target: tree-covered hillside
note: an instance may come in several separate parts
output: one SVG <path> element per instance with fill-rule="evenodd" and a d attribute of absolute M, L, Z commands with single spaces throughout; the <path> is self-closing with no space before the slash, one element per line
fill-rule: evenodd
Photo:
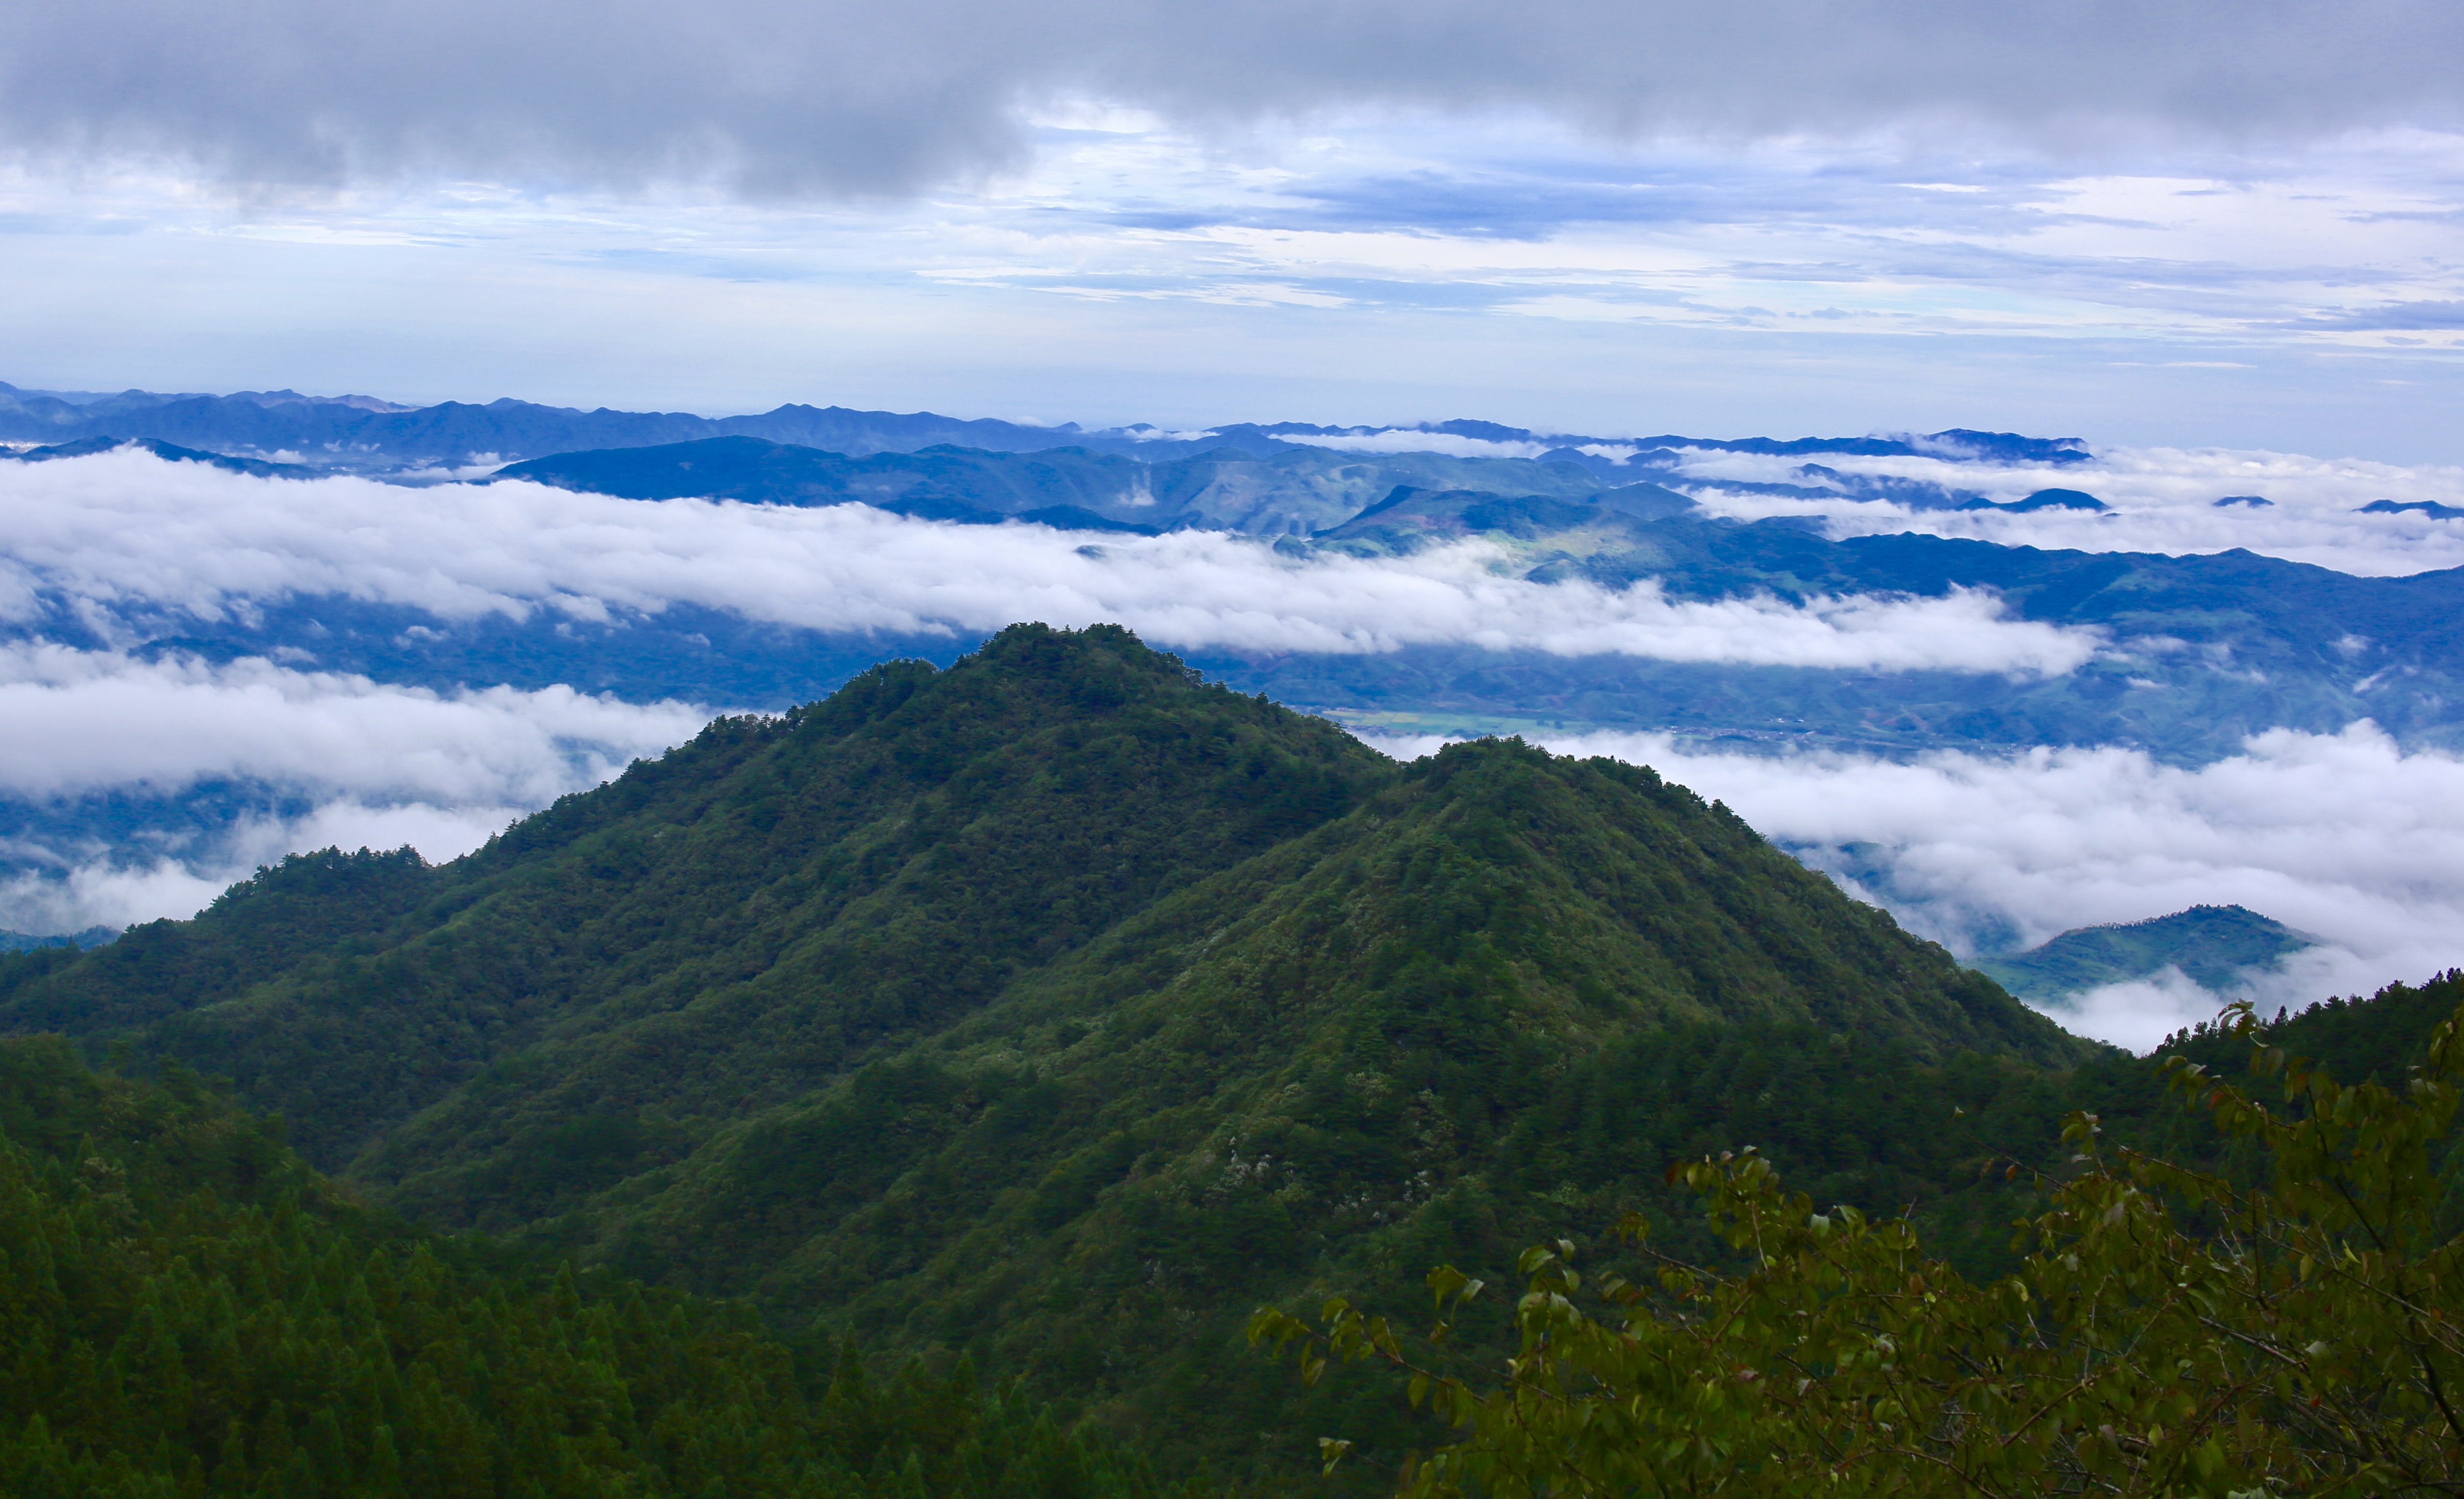
<path fill-rule="evenodd" d="M 1484 1284 L 1450 1266 L 1428 1274 L 1439 1324 L 1427 1334 L 1335 1295 L 1304 1314 L 1261 1308 L 1251 1337 L 1299 1351 L 1302 1381 L 1359 1361 L 1407 1380 L 1409 1402 L 1443 1417 L 1455 1440 L 1388 1466 L 1387 1484 L 1405 1499 L 1514 1495 L 1589 1496 L 1885 1494 L 1906 1499 L 2011 1499 L 2053 1493 L 2155 1499 L 2455 1493 L 2464 1465 L 2464 1425 L 2453 1394 L 2464 1374 L 2464 1254 L 2455 1123 L 2464 1090 L 2464 972 L 2268 1025 L 2245 1006 L 2175 1041 L 2159 1064 L 2137 1064 L 2132 1106 L 2170 1092 L 2164 1126 L 2075 1112 L 2062 1127 L 2065 1160 L 2051 1173 L 2011 1161 L 2044 1191 L 2011 1234 L 2025 1257 L 1989 1281 L 1967 1275 L 1908 1222 L 1786 1188 L 1771 1159 L 1748 1149 L 1673 1170 L 1700 1196 L 1727 1254 L 1669 1254 L 1648 1222 L 1630 1216 L 1604 1244 L 1535 1244 L 1519 1256 L 1514 1347 L 1467 1379 L 1458 1335 Z M 2404 1065 L 2365 1082 L 2302 1051 L 2312 1041 Z M 1320 1440 L 1331 1468 L 1357 1444 L 1331 1435 Z"/>
<path fill-rule="evenodd" d="M 1975 1159 L 2051 1145 L 2057 1115 L 2044 1072 L 2095 1053 L 1767 844 L 1731 814 L 1637 768 L 1485 742 L 1398 768 L 1325 723 L 1212 685 L 1117 629 L 1017 627 L 946 671 L 897 663 L 780 719 L 722 719 L 692 744 L 525 821 L 451 866 L 367 853 L 295 858 L 232 890 L 198 920 L 138 928 L 108 948 L 0 958 L 0 1026 L 62 1031 L 227 1077 L 249 1105 L 280 1111 L 304 1152 L 383 1204 L 441 1227 L 486 1228 L 693 1293 L 749 1295 L 780 1327 L 861 1332 L 884 1348 L 963 1350 L 1219 1471 L 1287 1470 L 1295 1396 L 1236 1353 L 1248 1309 L 1332 1283 L 1409 1285 L 1434 1260 L 1509 1256 L 1531 1233 L 1583 1231 L 1629 1208 L 1677 1215 L 1662 1168 L 1747 1132 L 1880 1207 L 1917 1203 L 1985 1256 L 2001 1199 L 1972 1184 Z"/>
<path fill-rule="evenodd" d="M 2240 906 L 2202 905 L 2145 921 L 2079 928 L 2062 933 L 2028 951 L 1977 960 L 1974 966 L 2015 995 L 2035 1002 L 2055 1001 L 2109 984 L 2148 977 L 2169 967 L 2214 993 L 2230 993 L 2286 956 L 2314 945 L 2311 940 L 2279 923 Z"/>
<path fill-rule="evenodd" d="M 1014 1390 L 984 1391 L 968 1365 L 871 1378 L 851 1344 L 790 1346 L 763 1334 L 742 1310 L 507 1256 L 491 1246 L 419 1235 L 363 1207 L 284 1148 L 271 1131 L 201 1092 L 193 1075 L 170 1068 L 156 1086 L 90 1073 L 56 1039 L 0 1042 L 0 1489 L 15 1499 L 578 1499 L 607 1494 L 849 1499 L 1197 1498 L 1196 1485 L 1160 1483 L 1142 1460 L 1096 1438 L 1067 1432 Z"/>

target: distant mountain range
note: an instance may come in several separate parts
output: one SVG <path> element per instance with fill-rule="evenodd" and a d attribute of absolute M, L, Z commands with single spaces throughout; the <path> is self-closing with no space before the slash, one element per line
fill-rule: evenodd
<path fill-rule="evenodd" d="M 0 380 L 0 441 L 53 445 L 99 437 L 150 438 L 190 447 L 333 469 L 388 474 L 495 465 L 581 449 L 642 447 L 725 437 L 754 438 L 858 457 L 948 445 L 1001 452 L 1035 452 L 1063 446 L 1168 460 L 1227 447 L 1257 455 L 1411 434 L 1532 446 L 1532 455 L 1613 474 L 1663 466 L 1679 448 L 1780 455 L 1929 456 L 1953 460 L 2061 464 L 2086 461 L 2090 453 L 2080 441 L 1962 430 L 1905 437 L 1716 440 L 1679 436 L 1608 437 L 1544 433 L 1485 422 L 1458 421 L 1404 426 L 1328 426 L 1303 423 L 1234 424 L 1197 433 L 1169 432 L 1145 424 L 1089 431 L 1073 424 L 1048 426 L 790 403 L 761 414 L 708 418 L 693 414 L 582 410 L 506 399 L 413 407 L 363 396 L 313 397 L 287 390 L 221 396 L 124 391 L 114 394 L 25 390 Z"/>
<path fill-rule="evenodd" d="M 1400 733 L 1656 728 L 1736 746 L 1824 745 L 1881 752 L 2019 745 L 2121 744 L 2190 764 L 2235 752 L 2248 735 L 2279 727 L 2329 733 L 2367 717 L 2409 746 L 2464 747 L 2464 570 L 2370 578 L 2242 552 L 2186 555 L 2047 551 L 1906 533 L 1829 540 L 1789 518 L 1744 524 L 1708 515 L 1682 491 L 1649 480 L 1611 486 L 1573 462 L 1289 447 L 1263 455 L 1228 448 L 1157 459 L 1069 447 L 1014 454 L 945 445 L 858 457 L 743 436 L 558 455 L 509 466 L 495 476 L 649 501 L 699 496 L 784 505 L 865 504 L 914 517 L 971 523 L 1034 522 L 1103 536 L 1192 528 L 1268 536 L 1288 556 L 1397 557 L 1475 536 L 1499 548 L 1507 576 L 1618 591 L 1647 581 L 1674 600 L 1947 597 L 1954 589 L 1991 590 L 2018 619 L 2101 634 L 2107 648 L 2059 676 L 1947 670 L 1870 671 L 1422 645 L 1372 654 L 1194 652 L 1192 659 L 1228 682 L 1369 728 Z M 277 599 L 217 619 L 130 619 L 63 603 L 41 619 L 46 637 L 97 649 L 116 641 L 216 659 L 295 652 L 329 667 L 441 688 L 497 682 L 776 707 L 825 691 L 886 654 L 951 660 L 975 640 L 830 637 L 684 607 L 606 620 L 455 619 L 339 597 Z M 2023 503 L 2066 509 L 2100 504 L 2082 491 L 2053 489 Z"/>

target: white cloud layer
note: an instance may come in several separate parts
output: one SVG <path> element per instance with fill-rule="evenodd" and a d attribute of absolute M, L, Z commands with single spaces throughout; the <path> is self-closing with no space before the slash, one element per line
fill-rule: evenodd
<path fill-rule="evenodd" d="M 701 707 L 671 703 L 638 706 L 557 686 L 530 692 L 500 686 L 444 692 L 380 684 L 361 676 L 294 670 L 251 658 L 220 667 L 190 660 L 144 661 L 49 644 L 0 643 L 0 717 L 11 728 L 0 740 L 0 797 L 43 801 L 120 787 L 169 794 L 209 780 L 259 780 L 402 803 L 539 805 L 692 735 L 709 716 Z"/>
<path fill-rule="evenodd" d="M 253 818 L 157 850 L 48 846 L 21 837 L 0 847 L 17 873 L 0 883 L 0 928 L 51 933 L 194 913 L 232 881 L 287 853 L 327 846 L 416 847 L 432 860 L 462 855 L 522 815 L 693 735 L 709 716 L 702 707 L 672 703 L 631 705 L 558 686 L 529 693 L 502 686 L 448 693 L 380 684 L 355 675 L 297 671 L 252 659 L 218 667 L 190 660 L 141 661 L 115 654 L 19 642 L 0 645 L 0 798 L 37 805 L 105 792 L 138 799 L 173 799 L 206 783 L 234 783 L 310 804 L 304 815 Z"/>
<path fill-rule="evenodd" d="M 187 918 L 203 909 L 231 884 L 292 853 L 330 847 L 388 850 L 411 845 L 432 863 L 467 854 L 535 808 L 524 806 L 441 806 L 426 802 L 373 805 L 348 797 L 320 804 L 300 817 L 251 820 L 217 836 L 210 846 L 134 863 L 104 857 L 56 868 L 23 871 L 0 881 L 0 928 L 40 934 L 71 933 L 98 924 L 118 927 L 164 918 Z"/>
<path fill-rule="evenodd" d="M 1395 561 L 1284 558 L 1257 541 L 1204 532 L 1103 538 L 1030 526 L 967 527 L 909 520 L 862 506 L 801 509 L 686 501 L 645 503 L 518 484 L 405 490 L 363 480 L 264 481 L 126 450 L 75 461 L 0 467 L 0 499 L 11 522 L 0 545 L 0 619 L 34 619 L 48 593 L 116 610 L 166 607 L 208 619 L 292 597 L 328 595 L 416 607 L 447 619 L 555 611 L 582 619 L 691 603 L 787 625 L 829 631 L 977 634 L 1025 619 L 1070 626 L 1116 620 L 1162 647 L 1258 652 L 1378 652 L 1435 642 L 1751 664 L 2061 674 L 2085 662 L 2101 644 L 2095 634 L 2007 619 L 1990 595 L 1957 594 L 1944 599 L 1672 602 L 1650 584 L 1614 593 L 1585 584 L 1537 585 L 1497 574 L 1494 549 L 1473 542 Z"/>
<path fill-rule="evenodd" d="M 2133 750 L 2035 750 L 2003 757 L 1940 752 L 1903 763 L 1838 754 L 1759 756 L 1686 752 L 1664 736 L 1606 733 L 1549 738 L 1550 749 L 1652 765 L 1667 777 L 1726 802 L 1773 841 L 1798 846 L 1877 845 L 1869 855 L 1890 870 L 1890 893 L 1857 892 L 1893 909 L 1906 926 L 1964 951 L 1965 934 L 1996 918 L 2017 923 L 2028 945 L 2073 927 L 2145 919 L 2202 903 L 2244 905 L 2323 941 L 2254 985 L 2263 1004 L 2296 1006 L 2464 966 L 2464 760 L 2438 753 L 2405 753 L 2372 726 L 2361 723 L 2335 736 L 2276 730 L 2251 739 L 2243 753 L 2193 771 L 2165 766 Z M 2220 1001 L 2176 975 L 2100 990 L 2053 1012 L 2072 1029 L 2141 1050 L 2214 1010 Z M 1426 753 L 1439 740 L 1372 739 L 1392 754 Z"/>

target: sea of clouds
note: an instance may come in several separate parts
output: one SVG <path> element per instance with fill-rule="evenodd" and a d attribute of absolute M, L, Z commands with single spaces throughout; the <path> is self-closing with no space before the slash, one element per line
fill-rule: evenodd
<path fill-rule="evenodd" d="M 1030 526 L 954 527 L 855 507 L 803 510 L 686 501 L 648 504 L 515 484 L 404 489 L 355 479 L 268 481 L 123 452 L 43 465 L 0 465 L 0 800 L 36 808 L 99 795 L 174 797 L 215 785 L 272 788 L 290 803 L 188 846 L 0 848 L 19 873 L 0 886 L 0 926 L 51 932 L 195 911 L 229 880 L 293 849 L 412 844 L 434 859 L 465 853 L 514 817 L 688 737 L 721 703 L 630 703 L 559 687 L 528 692 L 484 682 L 443 692 L 324 669 L 302 650 L 218 664 L 140 647 L 182 619 L 214 620 L 325 596 L 411 608 L 436 619 L 620 620 L 687 604 L 816 631 L 971 637 L 1018 619 L 1125 623 L 1166 649 L 1361 653 L 1440 642 L 1746 664 L 2062 674 L 2101 648 L 2096 636 L 2007 619 L 1993 597 L 1675 602 L 1647 585 L 1624 592 L 1521 582 L 1477 543 L 1393 561 L 1287 557 L 1252 539 L 1207 533 L 1096 538 Z M 1891 875 L 1881 898 L 1912 927 L 1953 944 L 1998 919 L 2037 939 L 2076 925 L 2154 916 L 2198 903 L 2242 903 L 2322 939 L 2259 986 L 2261 998 L 2288 1003 L 2420 977 L 2463 960 L 2464 761 L 2405 751 L 2365 723 L 2334 735 L 2266 733 L 2230 759 L 2186 771 L 2113 747 L 1879 760 L 1833 753 L 1709 755 L 1652 734 L 1569 737 L 1554 748 L 1641 761 L 1732 805 L 1775 840 L 1808 849 L 1868 844 Z M 1840 504 L 1824 510 L 1837 527 L 1934 530 L 2033 544 L 2205 551 L 2234 545 L 2379 575 L 2464 563 L 2464 523 L 2351 513 L 2369 498 L 2464 500 L 2464 473 L 2245 454 L 2155 453 L 2041 472 L 1872 459 L 1870 468 L 2015 496 L 2051 484 L 2102 494 L 2121 515 L 1961 515 Z M 2062 1017 L 2076 1029 L 2139 1046 L 2212 1010 L 2215 996 L 2167 977 L 2090 995 Z M 2274 509 L 2213 508 L 2226 493 L 2265 493 Z M 1718 455 L 1743 480 L 1784 472 Z M 74 622 L 82 648 L 44 638 Z"/>
<path fill-rule="evenodd" d="M 700 707 L 668 702 L 637 706 L 560 686 L 526 692 L 500 685 L 442 692 L 249 659 L 219 665 L 179 657 L 152 660 L 29 641 L 0 644 L 0 801 L 34 806 L 105 793 L 131 799 L 172 799 L 204 786 L 253 789 L 308 809 L 293 815 L 271 811 L 172 847 L 109 848 L 0 836 L 0 853 L 20 870 L 0 885 L 0 928 L 51 933 L 189 914 L 258 865 L 308 848 L 416 846 L 433 859 L 465 854 L 517 817 L 692 736 L 710 716 Z"/>
<path fill-rule="evenodd" d="M 806 509 L 685 500 L 652 504 L 517 483 L 407 489 L 355 478 L 263 480 L 130 451 L 0 469 L 0 499 L 11 520 L 0 552 L 0 621 L 30 625 L 65 607 L 87 619 L 171 612 L 209 620 L 277 601 L 323 595 L 416 608 L 447 620 L 549 614 L 596 621 L 689 603 L 813 631 L 973 637 L 1024 619 L 1069 626 L 1120 621 L 1164 648 L 1276 654 L 1384 652 L 1426 643 L 1764 665 L 2059 674 L 2083 663 L 2102 643 L 2096 634 L 2008 619 L 1992 597 L 1670 601 L 1650 584 L 1625 590 L 1529 583 L 1503 572 L 1504 555 L 1476 540 L 1395 560 L 1285 557 L 1256 539 L 1208 532 L 1099 538 L 1035 526 L 969 527 L 909 519 L 859 505 Z"/>
<path fill-rule="evenodd" d="M 1992 465 L 1924 456 L 1774 455 L 1679 448 L 1675 473 L 1639 467 L 1629 482 L 1664 481 L 1682 486 L 1711 514 L 1749 521 L 1779 516 L 1814 520 L 1835 540 L 1864 534 L 1914 532 L 2057 550 L 2192 554 L 2241 549 L 2361 576 L 2398 576 L 2464 565 L 2464 520 L 2421 512 L 2371 513 L 2364 508 L 2378 501 L 2464 509 L 2464 466 L 2407 466 L 2364 459 L 2324 459 L 2295 453 L 2224 449 L 2110 448 L 2082 464 Z M 2008 504 L 2048 488 L 2082 490 L 2105 502 L 2105 512 L 2052 509 L 2024 513 L 1920 508 L 1891 501 L 1763 492 L 1749 485 L 1821 489 L 1826 480 L 1797 471 L 1811 462 L 1843 476 L 1914 480 Z M 1398 429 L 1308 438 L 1313 445 L 1369 453 L 1437 452 L 1455 457 L 1533 458 L 1565 445 L 1563 439 L 1504 440 Z M 1633 445 L 1591 443 L 1580 450 L 1624 462 L 1639 453 Z M 2255 497 L 2267 506 L 2219 503 Z"/>

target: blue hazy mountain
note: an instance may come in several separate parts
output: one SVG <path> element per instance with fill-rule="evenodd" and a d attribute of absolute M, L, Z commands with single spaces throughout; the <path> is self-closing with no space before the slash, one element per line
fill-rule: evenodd
<path fill-rule="evenodd" d="M 2025 952 L 1977 960 L 1969 966 L 1992 978 L 2015 997 L 2039 1002 L 2057 1001 L 2110 984 L 2150 978 L 2170 967 L 2215 994 L 2230 995 L 2247 984 L 2247 976 L 2316 943 L 2296 930 L 2238 905 L 2201 905 L 2159 918 L 2069 930 Z"/>
<path fill-rule="evenodd" d="M 318 397 L 288 390 L 227 395 L 33 391 L 0 381 L 0 441 L 55 445 L 94 437 L 143 438 L 240 456 L 377 473 L 496 464 L 588 449 L 643 447 L 725 437 L 751 437 L 857 457 L 949 445 L 992 451 L 1033 452 L 1068 446 L 1165 461 L 1226 447 L 1259 456 L 1408 433 L 1549 448 L 1536 456 L 1614 475 L 1674 467 L 1678 448 L 1779 455 L 1926 456 L 1981 463 L 2073 463 L 2091 456 L 2082 442 L 1956 429 L 1910 437 L 1704 439 L 1675 435 L 1626 437 L 1546 433 L 1474 420 L 1402 426 L 1326 426 L 1303 423 L 1238 424 L 1189 434 L 1169 433 L 1146 424 L 1092 431 L 1069 423 L 1053 426 L 790 403 L 764 413 L 720 417 L 561 407 L 509 399 L 414 407 L 364 396 Z"/>
<path fill-rule="evenodd" d="M 123 449 L 140 449 L 166 462 L 195 462 L 231 471 L 255 476 L 300 479 L 320 477 L 319 469 L 303 466 L 275 463 L 182 447 L 156 438 L 123 439 L 106 434 L 0 454 L 0 461 L 43 462 L 84 457 Z"/>
<path fill-rule="evenodd" d="M 1418 453 L 1370 455 L 1296 447 L 1261 455 L 1230 446 L 1155 461 L 1073 446 L 1018 454 L 944 445 L 857 457 L 742 436 L 647 447 L 565 454 L 506 467 L 495 477 L 645 500 L 704 497 L 803 506 L 857 502 L 921 518 L 984 523 L 1012 519 L 1080 529 L 1135 530 L 1193 529 L 1303 537 L 1344 523 L 1403 487 L 1476 489 L 1585 501 L 1601 488 L 1591 470 L 1569 463 Z"/>

